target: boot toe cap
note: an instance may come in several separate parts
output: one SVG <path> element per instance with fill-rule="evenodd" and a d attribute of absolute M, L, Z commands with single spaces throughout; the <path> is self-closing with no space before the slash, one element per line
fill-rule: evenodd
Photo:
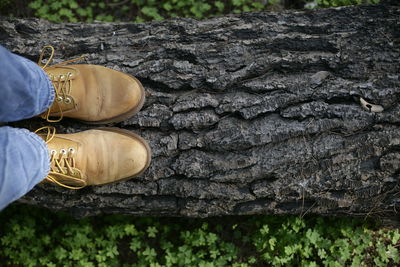
<path fill-rule="evenodd" d="M 145 140 L 137 135 L 127 130 L 109 127 L 107 128 L 99 128 L 95 130 L 85 131 L 91 135 L 88 142 L 92 148 L 90 153 L 91 157 L 87 159 L 88 164 L 85 168 L 87 172 L 88 185 L 96 185 L 107 184 L 125 180 L 135 177 L 141 174 L 146 170 L 150 163 L 151 157 L 151 152 L 150 148 Z"/>
<path fill-rule="evenodd" d="M 122 172 L 126 178 L 132 178 L 142 173 L 147 167 L 149 163 L 149 152 L 145 144 L 138 140 L 131 140 L 130 144 L 125 146 L 124 150 L 125 156 L 121 168 Z"/>
<path fill-rule="evenodd" d="M 132 115 L 138 111 L 141 107 L 144 101 L 144 90 L 140 82 L 135 78 L 126 74 L 114 71 L 112 71 L 110 75 L 110 80 L 114 80 L 112 84 L 102 88 L 103 94 L 103 101 L 100 112 L 104 115 L 102 115 L 103 119 L 110 119 L 125 115 Z"/>
<path fill-rule="evenodd" d="M 144 102 L 145 96 L 145 92 L 141 83 L 134 77 L 129 75 L 106 67 L 95 65 L 75 65 L 73 66 L 81 72 L 78 80 L 81 88 L 79 90 L 83 96 L 79 97 L 80 103 L 78 115 L 80 115 L 79 119 L 89 122 L 106 123 L 120 121 L 133 115 L 140 110 Z M 77 116 L 76 112 L 71 116 Z"/>

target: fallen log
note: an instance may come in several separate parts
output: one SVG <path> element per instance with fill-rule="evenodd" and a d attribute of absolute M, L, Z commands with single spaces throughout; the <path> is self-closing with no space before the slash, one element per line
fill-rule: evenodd
<path fill-rule="evenodd" d="M 153 154 L 152 166 L 141 177 L 125 182 L 73 191 L 46 184 L 40 184 L 20 201 L 58 210 L 66 210 L 78 216 L 87 216 L 102 213 L 116 213 L 140 215 L 206 217 L 225 215 L 265 214 L 304 214 L 370 216 L 398 220 L 400 201 L 400 7 L 388 4 L 277 13 L 247 13 L 203 20 L 179 19 L 141 24 L 125 23 L 51 23 L 43 20 L 0 18 L 0 42 L 12 51 L 36 61 L 41 47 L 50 44 L 56 48 L 56 63 L 85 54 L 88 63 L 102 65 L 134 75 L 142 82 L 146 90 L 147 100 L 141 113 L 114 126 L 134 131 L 149 141 Z M 67 133 L 93 128 L 71 120 L 55 124 L 59 132 Z M 16 127 L 34 129 L 47 124 L 40 120 L 34 119 L 11 124 Z"/>

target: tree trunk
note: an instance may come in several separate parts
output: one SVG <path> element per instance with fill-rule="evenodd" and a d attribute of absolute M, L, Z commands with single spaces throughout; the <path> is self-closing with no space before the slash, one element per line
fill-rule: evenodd
<path fill-rule="evenodd" d="M 56 49 L 55 63 L 85 54 L 89 63 L 102 65 L 136 76 L 146 88 L 147 100 L 141 112 L 116 126 L 134 131 L 149 141 L 152 149 L 152 165 L 142 176 L 130 181 L 72 191 L 49 184 L 40 184 L 20 201 L 59 210 L 66 210 L 78 216 L 94 215 L 102 212 L 142 215 L 203 217 L 221 215 L 265 214 L 304 214 L 368 216 L 396 219 L 400 208 L 400 58 L 400 7 L 388 4 L 295 12 L 269 13 L 247 13 L 204 20 L 180 19 L 142 24 L 124 23 L 51 23 L 43 20 L 2 18 L 0 25 L 0 42 L 12 51 L 36 61 L 41 46 L 52 44 Z M 74 132 L 94 127 L 66 119 L 55 125 L 59 132 Z M 37 128 L 48 123 L 38 119 L 11 124 L 17 127 Z"/>

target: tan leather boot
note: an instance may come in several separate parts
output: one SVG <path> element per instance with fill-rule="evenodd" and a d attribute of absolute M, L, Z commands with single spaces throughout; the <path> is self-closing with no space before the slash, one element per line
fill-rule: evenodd
<path fill-rule="evenodd" d="M 114 122 L 119 122 L 136 114 L 141 108 L 145 100 L 145 93 L 142 85 L 137 79 L 129 75 L 102 66 L 86 64 L 80 64 L 66 65 L 80 58 L 50 66 L 48 66 L 52 59 L 54 54 L 54 48 L 50 46 L 45 46 L 39 60 L 39 65 L 45 70 L 55 89 L 55 100 L 51 107 L 40 116 L 50 122 L 55 122 L 59 121 L 64 117 L 74 118 L 92 124 L 102 124 Z M 51 49 L 51 53 L 50 58 L 45 65 L 41 65 L 45 49 Z"/>
<path fill-rule="evenodd" d="M 42 127 L 35 132 L 44 139 L 47 144 L 50 153 L 51 169 L 45 180 L 71 189 L 79 189 L 89 185 L 101 185 L 126 180 L 137 176 L 143 173 L 149 166 L 151 159 L 151 151 L 146 141 L 137 135 L 129 131 L 116 128 L 103 128 L 70 134 L 55 134 L 55 127 Z"/>

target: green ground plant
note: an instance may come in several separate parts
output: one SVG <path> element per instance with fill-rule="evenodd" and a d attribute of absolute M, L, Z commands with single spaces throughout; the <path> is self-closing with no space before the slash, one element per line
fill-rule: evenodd
<path fill-rule="evenodd" d="M 16 8 L 11 0 L 0 0 L 0 15 L 13 16 L 33 16 L 49 20 L 55 22 L 76 22 L 81 21 L 85 22 L 102 21 L 106 22 L 121 21 L 129 21 L 140 22 L 156 20 L 157 21 L 169 18 L 180 17 L 189 17 L 200 19 L 231 13 L 236 13 L 267 10 L 279 10 L 283 8 L 284 4 L 284 0 L 219 0 L 215 1 L 191 0 L 104 0 L 97 1 L 91 0 L 19 0 L 22 4 Z M 303 1 L 308 8 L 350 5 L 365 3 L 378 3 L 380 0 L 291 0 L 295 2 Z"/>
<path fill-rule="evenodd" d="M 400 263 L 400 229 L 378 229 L 376 224 L 360 219 L 310 217 L 305 219 L 294 216 L 251 216 L 209 219 L 203 220 L 171 218 L 136 217 L 117 215 L 106 215 L 77 220 L 64 213 L 53 213 L 47 210 L 20 205 L 12 205 L 0 213 L 0 261 L 3 266 L 80 266 L 84 267 L 97 266 L 111 267 L 116 266 L 192 266 L 209 267 L 234 266 L 239 267 L 260 266 L 393 266 Z"/>
<path fill-rule="evenodd" d="M 319 7 L 333 7 L 342 6 L 353 5 L 357 5 L 365 3 L 370 4 L 375 4 L 379 3 L 379 0 L 315 0 L 316 6 Z"/>
<path fill-rule="evenodd" d="M 95 20 L 111 22 L 109 21 L 132 20 L 136 22 L 140 22 L 152 20 L 162 20 L 166 18 L 181 17 L 193 17 L 198 19 L 202 19 L 214 15 L 221 15 L 230 12 L 239 13 L 245 11 L 259 11 L 264 9 L 264 4 L 258 1 L 246 0 L 216 1 L 211 1 L 207 2 L 198 0 L 166 0 L 162 1 L 150 0 L 137 0 L 123 1 L 123 5 L 119 0 L 111 1 L 92 1 L 87 4 L 74 0 L 33 0 L 29 5 L 35 12 L 35 16 L 57 22 L 66 21 L 74 22 L 78 21 L 84 21 L 91 22 Z"/>

